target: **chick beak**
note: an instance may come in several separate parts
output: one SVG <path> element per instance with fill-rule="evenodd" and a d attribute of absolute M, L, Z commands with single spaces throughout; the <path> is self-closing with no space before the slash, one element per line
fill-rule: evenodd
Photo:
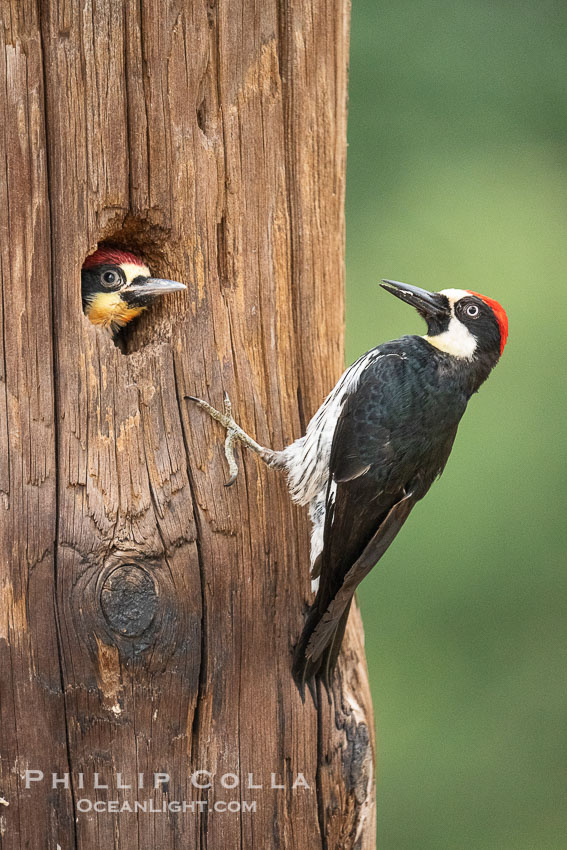
<path fill-rule="evenodd" d="M 182 283 L 165 279 L 138 277 L 121 290 L 121 294 L 127 295 L 129 299 L 135 299 L 138 297 L 144 298 L 148 296 L 153 297 L 177 291 L 185 290 L 186 286 Z"/>
<path fill-rule="evenodd" d="M 431 319 L 450 315 L 450 306 L 447 298 L 443 294 L 428 291 L 419 287 L 395 281 L 387 280 L 382 280 L 380 285 L 387 291 L 406 303 L 411 304 L 424 319 Z"/>

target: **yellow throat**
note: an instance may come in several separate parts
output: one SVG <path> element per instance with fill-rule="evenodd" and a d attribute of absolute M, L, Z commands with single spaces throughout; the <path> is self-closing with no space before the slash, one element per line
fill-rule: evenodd
<path fill-rule="evenodd" d="M 121 298 L 119 292 L 100 292 L 95 295 L 87 307 L 87 316 L 92 323 L 99 326 L 113 330 L 117 330 L 123 327 L 144 311 L 147 307 L 131 307 Z"/>

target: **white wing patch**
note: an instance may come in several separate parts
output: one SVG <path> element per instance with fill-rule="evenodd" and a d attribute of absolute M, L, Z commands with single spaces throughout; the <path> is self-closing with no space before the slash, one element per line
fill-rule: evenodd
<path fill-rule="evenodd" d="M 283 450 L 280 454 L 288 474 L 288 485 L 292 499 L 300 504 L 309 504 L 309 512 L 312 525 L 310 559 L 312 568 L 323 547 L 328 479 L 331 447 L 337 423 L 344 404 L 349 395 L 356 390 L 361 376 L 366 368 L 382 354 L 374 349 L 362 356 L 346 370 L 309 423 L 305 435 Z M 336 483 L 332 482 L 328 498 L 333 501 L 336 488 Z M 319 583 L 319 577 L 312 580 L 312 590 L 316 593 Z"/>
<path fill-rule="evenodd" d="M 310 502 L 309 509 L 309 513 L 312 526 L 310 542 L 310 563 L 312 569 L 316 560 L 322 551 L 324 543 L 324 533 L 327 504 L 327 498 L 329 504 L 334 504 L 336 495 L 337 483 L 333 480 L 330 484 L 328 491 L 326 487 L 318 493 L 314 499 Z M 317 592 L 319 585 L 320 576 L 312 578 L 311 585 L 312 592 Z"/>
<path fill-rule="evenodd" d="M 322 491 L 326 491 L 331 447 L 336 425 L 343 406 L 349 394 L 356 390 L 362 373 L 380 354 L 375 348 L 361 357 L 344 372 L 336 385 L 326 398 L 310 422 L 305 435 L 283 450 L 281 455 L 288 473 L 288 485 L 292 499 L 299 504 L 311 503 Z"/>
<path fill-rule="evenodd" d="M 323 541 L 325 520 L 326 508 L 326 490 L 321 490 L 309 505 L 309 514 L 312 525 L 310 544 L 310 563 L 312 568 L 323 547 Z M 312 581 L 312 586 L 318 583 L 318 578 Z"/>

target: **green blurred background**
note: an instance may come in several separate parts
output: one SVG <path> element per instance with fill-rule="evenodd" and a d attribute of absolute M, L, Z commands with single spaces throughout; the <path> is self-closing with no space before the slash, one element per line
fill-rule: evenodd
<path fill-rule="evenodd" d="M 567 717 L 566 682 L 567 641 L 564 496 L 567 227 L 567 6 L 559 2 L 418 2 L 414 0 L 354 0 L 352 14 L 347 211 L 347 362 L 380 341 L 423 330 L 418 315 L 377 287 L 378 278 L 388 277 L 432 288 L 474 288 L 501 301 L 510 315 L 510 339 L 502 362 L 469 406 L 445 474 L 415 511 L 403 532 L 360 590 L 378 733 L 378 850 L 563 850 L 567 849 L 566 764 Z"/>

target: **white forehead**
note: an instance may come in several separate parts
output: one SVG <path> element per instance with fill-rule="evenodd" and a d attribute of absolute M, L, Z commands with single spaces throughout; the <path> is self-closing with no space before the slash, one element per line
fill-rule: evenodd
<path fill-rule="evenodd" d="M 470 296 L 470 292 L 465 291 L 467 290 L 449 288 L 441 291 L 439 293 L 447 297 L 452 308 L 457 301 L 464 297 Z"/>
<path fill-rule="evenodd" d="M 134 263 L 123 263 L 119 265 L 125 275 L 128 284 L 137 277 L 139 276 L 150 277 L 150 269 L 145 265 L 141 265 Z"/>

